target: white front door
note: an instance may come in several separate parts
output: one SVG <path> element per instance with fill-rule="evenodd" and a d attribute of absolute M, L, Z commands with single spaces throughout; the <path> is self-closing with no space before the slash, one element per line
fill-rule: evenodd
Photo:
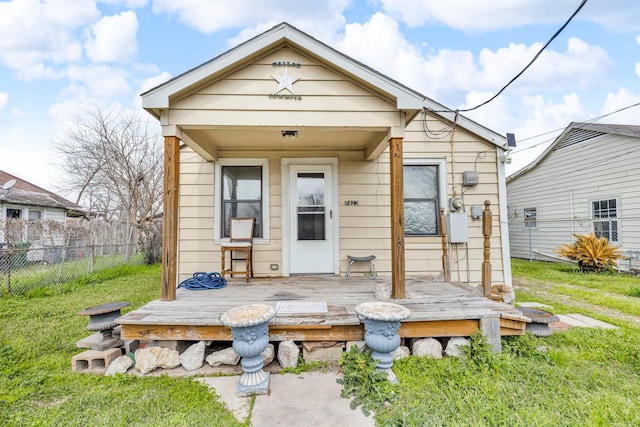
<path fill-rule="evenodd" d="M 290 222 L 290 273 L 334 273 L 333 220 L 332 165 L 309 165 L 290 165 L 290 180 L 289 184 L 290 194 L 290 210 L 289 214 Z"/>

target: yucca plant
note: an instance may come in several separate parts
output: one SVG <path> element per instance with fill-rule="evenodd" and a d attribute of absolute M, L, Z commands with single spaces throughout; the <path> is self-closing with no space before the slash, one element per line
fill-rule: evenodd
<path fill-rule="evenodd" d="M 608 239 L 604 237 L 598 237 L 593 233 L 588 235 L 574 234 L 576 241 L 572 244 L 564 244 L 555 250 L 559 255 L 567 258 L 576 261 L 583 272 L 598 272 L 612 268 L 617 266 L 617 260 L 626 258 L 617 246 L 611 245 Z"/>

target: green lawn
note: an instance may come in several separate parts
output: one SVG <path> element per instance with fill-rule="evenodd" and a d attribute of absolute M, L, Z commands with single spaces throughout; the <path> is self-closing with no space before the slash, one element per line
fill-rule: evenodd
<path fill-rule="evenodd" d="M 377 424 L 385 426 L 618 426 L 640 425 L 640 317 L 638 313 L 640 278 L 614 274 L 581 274 L 569 264 L 548 264 L 513 260 L 514 283 L 518 300 L 537 301 L 552 305 L 556 313 L 582 313 L 619 325 L 616 330 L 574 328 L 547 338 L 520 337 L 503 340 L 503 353 L 499 355 L 481 354 L 474 358 L 437 360 L 412 357 L 395 362 L 394 370 L 400 381 L 390 397 L 390 403 L 376 414 Z M 83 308 L 112 301 L 129 301 L 132 310 L 159 296 L 160 266 L 135 266 L 109 270 L 49 291 L 41 290 L 22 297 L 3 296 L 0 302 L 0 426 L 241 426 L 205 386 L 191 379 L 121 375 L 109 377 L 71 372 L 71 357 L 79 352 L 74 343 L 90 334 L 86 329 L 87 317 L 77 315 Z"/>
<path fill-rule="evenodd" d="M 138 266 L 118 268 L 99 273 L 80 282 L 72 283 L 48 293 L 42 290 L 31 297 L 0 297 L 0 426 L 229 426 L 240 425 L 207 388 L 191 379 L 175 379 L 164 376 L 142 378 L 125 375 L 109 377 L 71 372 L 71 357 L 80 352 L 74 343 L 92 333 L 86 330 L 88 318 L 77 314 L 84 308 L 112 301 L 128 301 L 134 309 L 159 296 L 160 266 Z"/>

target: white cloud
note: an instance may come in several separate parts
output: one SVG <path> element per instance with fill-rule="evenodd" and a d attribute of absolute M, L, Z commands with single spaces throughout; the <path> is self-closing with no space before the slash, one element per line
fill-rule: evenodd
<path fill-rule="evenodd" d="M 412 0 L 399 2 L 395 0 L 382 0 L 384 10 L 411 26 L 420 26 L 430 22 L 441 22 L 453 28 L 465 31 L 489 31 L 534 23 L 549 23 L 567 15 L 567 11 L 573 11 L 575 5 L 553 0 L 517 0 L 488 2 L 475 0 L 450 0 L 446 1 Z"/>
<path fill-rule="evenodd" d="M 607 114 L 632 105 L 640 103 L 640 94 L 634 94 L 623 88 L 621 88 L 615 93 L 608 93 L 601 112 L 602 115 Z M 640 125 L 640 106 L 636 106 L 617 113 L 613 114 L 598 121 L 604 123 L 614 123 Z"/>
<path fill-rule="evenodd" d="M 0 109 L 4 108 L 4 107 L 8 102 L 9 97 L 7 93 L 3 92 L 0 92 Z"/>
<path fill-rule="evenodd" d="M 159 74 L 146 79 L 143 83 L 141 87 L 140 93 L 143 93 L 169 80 L 172 76 L 167 72 L 163 72 Z"/>
<path fill-rule="evenodd" d="M 67 77 L 73 82 L 79 83 L 84 86 L 82 90 L 86 92 L 88 97 L 106 97 L 110 99 L 127 94 L 130 89 L 127 76 L 127 71 L 123 69 L 109 67 L 104 65 L 96 65 L 88 67 L 70 66 L 67 70 Z M 74 90 L 69 90 L 72 86 L 66 90 L 74 93 Z"/>
<path fill-rule="evenodd" d="M 128 8 L 142 8 L 146 6 L 148 2 L 147 0 L 99 0 L 100 3 L 106 4 L 114 6 L 123 5 Z"/>
<path fill-rule="evenodd" d="M 176 14 L 185 25 L 195 28 L 203 33 L 210 34 L 223 29 L 246 27 L 240 36 L 240 40 L 233 39 L 229 42 L 234 45 L 275 25 L 284 21 L 288 22 L 302 30 L 325 40 L 345 25 L 342 13 L 349 4 L 349 0 L 328 0 L 320 2 L 307 2 L 296 0 L 271 0 L 267 2 L 257 2 L 253 0 L 236 0 L 228 2 L 204 0 L 153 0 L 153 10 L 157 13 L 165 12 Z"/>
<path fill-rule="evenodd" d="M 126 11 L 114 16 L 106 16 L 92 26 L 85 45 L 86 53 L 93 62 L 125 62 L 133 60 L 137 53 L 137 42 L 136 38 L 138 27 L 138 21 L 135 12 L 131 11 Z"/>
<path fill-rule="evenodd" d="M 381 0 L 385 11 L 410 26 L 420 26 L 433 22 L 441 22 L 448 26 L 462 31 L 473 32 L 493 31 L 525 25 L 556 23 L 564 23 L 577 8 L 579 2 L 562 2 L 555 0 L 520 0 L 498 1 L 460 0 L 437 1 L 427 0 Z M 637 23 L 640 19 L 640 3 L 626 0 L 590 0 L 573 19 L 589 21 L 604 25 L 610 30 L 623 31 L 637 31 Z"/>
<path fill-rule="evenodd" d="M 23 79 L 42 78 L 54 78 L 56 74 L 47 63 L 57 64 L 74 62 L 80 60 L 82 55 L 82 47 L 75 34 L 76 28 L 87 24 L 98 18 L 100 14 L 93 1 L 60 0 L 41 1 L 35 0 L 16 0 L 0 3 L 0 62 L 17 71 Z"/>

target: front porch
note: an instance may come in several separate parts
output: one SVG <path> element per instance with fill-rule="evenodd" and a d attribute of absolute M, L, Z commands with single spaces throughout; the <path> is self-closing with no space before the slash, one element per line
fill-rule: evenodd
<path fill-rule="evenodd" d="M 390 282 L 391 278 L 343 277 L 324 275 L 320 276 L 297 276 L 273 278 L 256 278 L 245 284 L 244 277 L 228 279 L 228 285 L 222 289 L 193 291 L 179 288 L 173 301 L 155 300 L 120 317 L 117 322 L 122 324 L 122 338 L 139 340 L 232 341 L 231 330 L 220 323 L 220 317 L 225 311 L 238 306 L 257 303 L 271 304 L 275 307 L 278 302 L 324 302 L 328 311 L 320 313 L 280 311 L 269 324 L 269 341 L 348 341 L 364 339 L 364 324 L 355 311 L 355 307 L 362 302 L 373 301 L 376 284 Z M 401 324 L 400 337 L 409 338 L 469 336 L 481 328 L 491 343 L 499 348 L 500 336 L 524 334 L 528 319 L 511 305 L 497 302 L 481 296 L 470 296 L 473 289 L 464 285 L 430 280 L 426 278 L 406 278 L 406 298 L 390 300 L 408 308 L 413 315 Z"/>

